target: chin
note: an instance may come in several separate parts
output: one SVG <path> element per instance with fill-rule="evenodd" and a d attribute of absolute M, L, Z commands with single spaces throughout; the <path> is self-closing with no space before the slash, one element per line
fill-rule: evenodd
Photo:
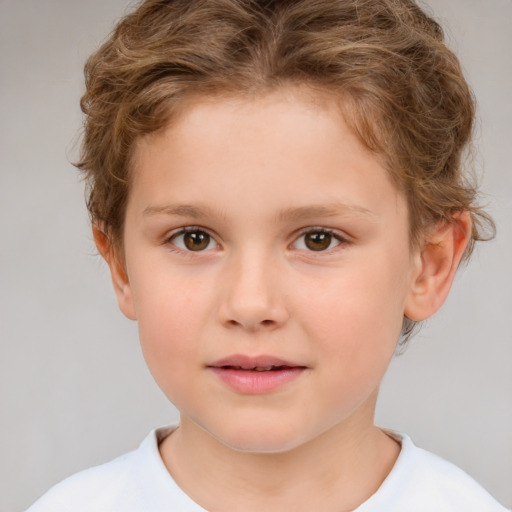
<path fill-rule="evenodd" d="M 281 453 L 293 450 L 308 441 L 294 427 L 290 428 L 284 425 L 260 425 L 241 426 L 241 425 L 234 426 L 229 424 L 227 432 L 224 428 L 221 432 L 211 433 L 215 438 L 225 446 L 235 451 L 245 453 L 258 453 L 262 454 Z"/>

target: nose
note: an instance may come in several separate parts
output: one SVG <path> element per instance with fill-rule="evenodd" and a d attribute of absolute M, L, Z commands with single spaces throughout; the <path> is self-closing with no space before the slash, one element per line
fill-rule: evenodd
<path fill-rule="evenodd" d="M 222 301 L 219 307 L 220 322 L 227 327 L 234 328 L 238 327 L 248 331 L 271 331 L 283 325 L 289 317 L 284 294 L 282 287 L 277 263 L 268 257 L 259 257 L 254 254 L 241 257 L 226 262 L 227 267 L 220 285 L 222 289 Z"/>

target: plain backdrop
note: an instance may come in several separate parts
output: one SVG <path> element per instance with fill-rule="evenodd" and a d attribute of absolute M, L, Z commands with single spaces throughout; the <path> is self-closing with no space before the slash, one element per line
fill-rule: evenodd
<path fill-rule="evenodd" d="M 135 447 L 152 427 L 178 420 L 177 413 L 153 382 L 139 350 L 135 324 L 125 319 L 117 309 L 106 268 L 95 254 L 83 199 L 83 186 L 70 162 L 76 157 L 81 118 L 78 102 L 83 89 L 82 67 L 87 55 L 99 44 L 129 5 L 126 0 L 0 0 L 0 483 L 0 511 L 18 512 L 27 506 L 53 484 L 75 471 L 106 461 Z M 507 506 L 512 508 L 512 171 L 512 61 L 511 0 L 429 0 L 430 5 L 447 30 L 449 41 L 460 57 L 479 102 L 476 171 L 486 170 L 481 184 L 498 226 L 498 238 L 479 247 L 470 265 L 460 272 L 448 302 L 413 341 L 406 353 L 394 360 L 383 384 L 377 415 L 378 424 L 408 432 L 419 445 L 439 454 L 465 469 Z"/>

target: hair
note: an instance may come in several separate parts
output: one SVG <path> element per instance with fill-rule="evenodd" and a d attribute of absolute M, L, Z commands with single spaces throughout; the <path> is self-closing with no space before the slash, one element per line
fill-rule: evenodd
<path fill-rule="evenodd" d="M 80 160 L 76 166 L 84 172 L 87 185 L 87 204 L 92 220 L 121 252 L 123 227 L 130 182 L 130 162 L 136 141 L 167 126 L 176 111 L 198 95 L 247 95 L 262 94 L 290 84 L 310 86 L 338 96 L 345 120 L 363 145 L 382 159 L 394 183 L 405 195 L 408 205 L 411 244 L 417 244 L 427 227 L 440 222 L 452 222 L 458 212 L 468 211 L 472 218 L 472 231 L 465 258 L 470 255 L 475 241 L 490 239 L 495 231 L 493 221 L 477 203 L 477 189 L 467 178 L 463 168 L 465 151 L 471 139 L 475 113 L 475 102 L 456 55 L 445 45 L 442 27 L 411 0 L 146 0 L 118 23 L 110 37 L 88 60 L 85 67 L 86 91 L 81 100 L 85 123 Z M 403 334 L 410 335 L 415 322 L 405 319 Z"/>

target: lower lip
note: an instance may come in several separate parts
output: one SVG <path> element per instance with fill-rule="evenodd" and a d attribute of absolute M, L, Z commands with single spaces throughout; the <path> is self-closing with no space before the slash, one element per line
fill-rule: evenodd
<path fill-rule="evenodd" d="M 295 380 L 307 369 L 303 367 L 293 367 L 272 371 L 262 371 L 240 370 L 227 368 L 209 367 L 226 385 L 238 392 L 246 394 L 263 394 L 271 392 Z"/>

